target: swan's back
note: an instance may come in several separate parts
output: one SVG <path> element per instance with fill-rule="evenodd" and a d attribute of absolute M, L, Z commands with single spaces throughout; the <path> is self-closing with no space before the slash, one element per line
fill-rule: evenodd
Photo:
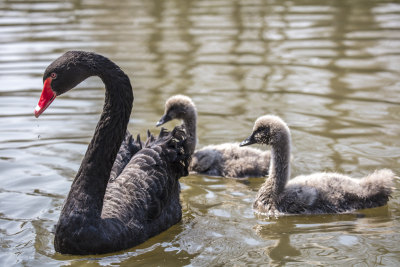
<path fill-rule="evenodd" d="M 363 178 L 359 179 L 352 178 L 338 173 L 316 173 L 306 176 L 299 176 L 289 181 L 281 197 L 280 211 L 294 213 L 335 213 L 346 212 L 360 209 L 371 208 L 385 205 L 388 201 L 392 190 L 394 173 L 391 170 L 385 169 L 375 171 L 375 172 Z"/>
<path fill-rule="evenodd" d="M 121 174 L 121 173 L 134 155 L 141 149 L 143 145 L 140 140 L 140 136 L 138 134 L 136 141 L 135 141 L 133 137 L 130 133 L 129 131 L 126 131 L 125 137 L 122 143 L 115 160 L 110 174 L 110 181 L 112 181 Z"/>
<path fill-rule="evenodd" d="M 102 214 L 102 218 L 117 218 L 130 228 L 135 233 L 134 237 L 135 241 L 130 246 L 137 244 L 179 222 L 182 216 L 181 207 L 179 200 L 180 185 L 178 179 L 188 174 L 188 167 L 190 159 L 190 154 L 184 149 L 186 140 L 186 135 L 181 128 L 177 127 L 172 132 L 168 132 L 162 129 L 158 138 L 150 136 L 144 148 L 143 148 L 135 154 L 119 176 L 108 184 L 104 200 L 104 204 Z M 127 235 L 121 239 L 125 240 L 129 240 L 130 236 L 130 232 L 120 234 Z M 122 238 L 117 236 L 114 238 Z"/>
<path fill-rule="evenodd" d="M 224 143 L 226 144 L 210 145 L 196 151 L 192 156 L 192 161 L 189 170 L 194 172 L 213 176 L 234 177 L 238 178 L 247 177 L 259 177 L 266 176 L 268 173 L 270 157 L 270 151 L 262 151 L 258 149 L 250 147 L 240 147 L 238 143 Z"/>

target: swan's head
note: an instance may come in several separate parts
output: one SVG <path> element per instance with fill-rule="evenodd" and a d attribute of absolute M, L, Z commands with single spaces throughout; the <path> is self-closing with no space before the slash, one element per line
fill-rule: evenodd
<path fill-rule="evenodd" d="M 254 125 L 252 134 L 247 138 L 241 142 L 240 146 L 244 146 L 254 144 L 256 143 L 259 144 L 273 145 L 278 143 L 283 140 L 287 140 L 290 136 L 290 132 L 288 127 L 284 121 L 280 117 L 272 115 L 266 115 L 258 118 Z"/>
<path fill-rule="evenodd" d="M 183 95 L 174 95 L 167 100 L 165 104 L 165 110 L 163 115 L 159 121 L 157 122 L 156 126 L 164 125 L 165 123 L 174 119 L 192 120 L 196 120 L 197 113 L 195 105 L 192 100 L 188 97 Z"/>
<path fill-rule="evenodd" d="M 44 85 L 40 99 L 35 109 L 35 116 L 39 117 L 54 100 L 58 96 L 70 90 L 90 76 L 90 61 L 96 54 L 88 52 L 78 51 L 69 51 L 50 64 L 46 69 L 43 76 L 43 81 Z"/>

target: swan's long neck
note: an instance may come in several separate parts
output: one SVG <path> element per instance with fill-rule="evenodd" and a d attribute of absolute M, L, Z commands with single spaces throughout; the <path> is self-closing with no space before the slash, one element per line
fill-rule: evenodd
<path fill-rule="evenodd" d="M 195 109 L 193 108 L 194 109 L 190 109 L 183 120 L 183 124 L 188 134 L 188 142 L 190 150 L 190 154 L 194 153 L 197 141 L 197 132 L 196 134 L 197 128 L 197 113 Z"/>
<path fill-rule="evenodd" d="M 108 181 L 113 164 L 124 137 L 132 108 L 133 96 L 132 88 L 129 79 L 119 67 L 104 57 L 98 56 L 88 66 L 89 70 L 92 74 L 100 77 L 104 83 L 106 89 L 105 102 L 101 116 L 92 139 L 89 145 L 79 170 L 72 184 L 70 192 L 64 206 L 60 219 L 60 223 L 62 223 L 62 216 L 71 216 L 75 211 L 79 211 L 79 216 L 83 218 L 89 218 L 93 219 L 100 218 L 103 205 L 103 200 Z"/>
<path fill-rule="evenodd" d="M 271 145 L 271 157 L 269 171 L 269 176 L 264 183 L 263 187 L 269 189 L 265 191 L 270 192 L 270 197 L 274 198 L 278 198 L 283 191 L 286 185 L 290 175 L 290 133 L 285 133 L 281 139 Z"/>

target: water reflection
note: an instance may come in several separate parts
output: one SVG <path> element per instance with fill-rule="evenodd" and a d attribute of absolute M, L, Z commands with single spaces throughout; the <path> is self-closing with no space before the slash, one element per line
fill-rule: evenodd
<path fill-rule="evenodd" d="M 90 50 L 106 55 L 119 64 L 130 77 L 134 88 L 135 100 L 129 130 L 144 135 L 148 128 L 154 131 L 154 125 L 163 112 L 164 102 L 171 94 L 182 93 L 192 97 L 199 112 L 198 136 L 200 146 L 241 140 L 249 134 L 255 118 L 266 113 L 278 114 L 291 126 L 293 139 L 293 176 L 318 171 L 337 171 L 361 177 L 377 168 L 390 168 L 400 174 L 399 124 L 400 118 L 399 71 L 400 4 L 396 1 L 384 0 L 327 1 L 315 0 L 284 1 L 268 0 L 200 1 L 196 0 L 136 1 L 121 0 L 110 2 L 98 0 L 44 1 L 2 0 L 0 4 L 0 211 L 0 265 L 61 265 L 162 264 L 163 260 L 173 265 L 229 265 L 296 264 L 325 265 L 330 263 L 348 265 L 356 264 L 356 259 L 372 264 L 398 265 L 400 195 L 397 189 L 387 207 L 363 211 L 364 217 L 360 218 L 353 215 L 281 218 L 277 221 L 266 221 L 255 216 L 250 206 L 263 179 L 234 180 L 192 176 L 181 179 L 184 217 L 181 223 L 136 248 L 102 257 L 74 257 L 55 254 L 52 243 L 53 229 L 64 199 L 94 130 L 104 99 L 103 85 L 98 77 L 89 79 L 68 95 L 58 98 L 42 119 L 36 120 L 32 114 L 42 87 L 42 73 L 46 66 L 66 50 Z"/>
<path fill-rule="evenodd" d="M 312 216 L 293 216 L 281 217 L 271 221 L 259 216 L 260 221 L 254 228 L 257 234 L 265 240 L 276 240 L 275 244 L 266 247 L 265 252 L 271 260 L 270 263 L 273 266 L 279 266 L 283 264 L 290 263 L 301 262 L 302 256 L 308 255 L 309 259 L 309 263 L 318 264 L 338 264 L 341 260 L 343 264 L 351 262 L 351 258 L 356 257 L 359 261 L 365 258 L 365 250 L 358 249 L 363 246 L 369 247 L 368 240 L 362 236 L 365 235 L 367 228 L 371 227 L 379 231 L 385 232 L 384 228 L 390 226 L 390 219 L 387 208 L 374 209 L 376 213 L 366 210 L 366 212 L 352 214 Z M 348 254 L 349 250 L 353 253 Z"/>

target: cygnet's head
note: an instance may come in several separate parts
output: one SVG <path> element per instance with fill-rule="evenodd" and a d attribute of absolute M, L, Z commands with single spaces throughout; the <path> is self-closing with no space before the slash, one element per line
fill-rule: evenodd
<path fill-rule="evenodd" d="M 156 126 L 164 125 L 165 123 L 174 119 L 192 120 L 196 120 L 197 113 L 195 105 L 192 100 L 188 97 L 183 95 L 174 95 L 167 100 L 165 104 L 165 110 L 163 115 L 159 121 L 157 122 Z"/>
<path fill-rule="evenodd" d="M 290 139 L 290 131 L 288 127 L 284 121 L 280 117 L 272 115 L 266 115 L 259 117 L 256 121 L 254 125 L 252 134 L 247 138 L 241 142 L 240 146 L 244 146 L 253 144 L 257 143 L 258 144 L 274 145 L 282 141 L 282 140 L 286 140 Z"/>

